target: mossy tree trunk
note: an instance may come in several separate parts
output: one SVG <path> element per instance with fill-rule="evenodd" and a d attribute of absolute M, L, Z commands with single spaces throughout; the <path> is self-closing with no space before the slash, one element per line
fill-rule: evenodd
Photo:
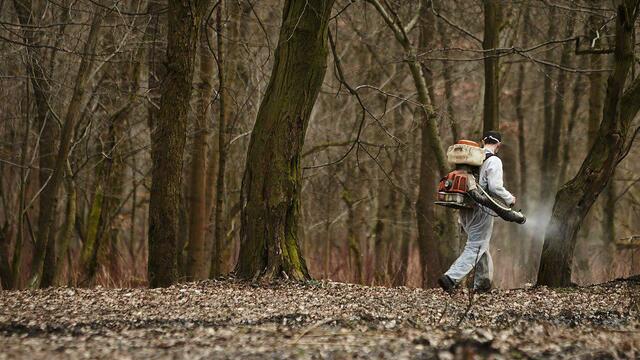
<path fill-rule="evenodd" d="M 150 287 L 162 287 L 169 286 L 177 280 L 177 247 L 180 231 L 178 222 L 180 215 L 179 206 L 181 202 L 183 155 L 185 144 L 186 126 L 190 100 L 195 59 L 197 52 L 200 26 L 208 1 L 204 0 L 197 1 L 175 0 L 168 3 L 168 33 L 166 71 L 161 90 L 160 107 L 156 115 L 152 130 L 152 159 L 153 163 L 149 210 L 149 244 L 148 275 Z"/>
<path fill-rule="evenodd" d="M 287 0 L 284 5 L 283 18 L 270 81 L 261 104 L 250 141 L 242 185 L 241 237 L 240 252 L 235 274 L 246 279 L 261 277 L 267 279 L 286 277 L 301 281 L 310 277 L 298 244 L 298 227 L 300 200 L 301 176 L 300 158 L 309 118 L 326 72 L 327 57 L 328 23 L 334 0 L 319 0 L 311 2 L 304 0 Z"/>
<path fill-rule="evenodd" d="M 614 68 L 608 79 L 607 88 L 600 126 L 595 140 L 578 173 L 574 178 L 560 188 L 556 196 L 551 218 L 546 230 L 537 284 L 541 285 L 558 286 L 566 286 L 571 285 L 572 263 L 577 233 L 583 220 L 600 193 L 610 180 L 618 163 L 625 154 L 631 140 L 629 128 L 640 107 L 640 78 L 636 79 L 626 92 L 624 90 L 629 71 L 633 65 L 634 53 L 634 24 L 638 14 L 639 0 L 634 0 L 617 1 L 616 33 L 615 38 Z"/>
<path fill-rule="evenodd" d="M 420 179 L 418 197 L 416 204 L 416 214 L 418 229 L 418 243 L 422 274 L 422 287 L 436 287 L 438 278 L 455 259 L 458 245 L 457 226 L 457 215 L 454 210 L 445 208 L 437 208 L 434 204 L 438 178 L 446 173 L 448 169 L 437 126 L 435 113 L 429 105 L 433 106 L 436 102 L 433 90 L 433 81 L 426 71 L 416 62 L 408 62 L 418 95 L 418 100 L 426 107 L 417 113 L 422 117 L 420 122 L 421 132 L 421 144 L 419 165 Z M 433 47 L 435 17 L 431 11 L 431 1 L 423 0 L 419 25 L 420 29 L 419 40 L 420 51 L 426 51 Z"/>

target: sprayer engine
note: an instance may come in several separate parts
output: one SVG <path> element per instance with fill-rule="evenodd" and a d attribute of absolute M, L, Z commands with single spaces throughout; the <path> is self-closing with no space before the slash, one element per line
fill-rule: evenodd
<path fill-rule="evenodd" d="M 447 154 L 448 162 L 456 168 L 440 180 L 438 187 L 437 200 L 434 204 L 459 209 L 471 209 L 479 204 L 492 210 L 503 219 L 507 221 L 523 224 L 527 220 L 521 212 L 513 210 L 507 206 L 501 201 L 493 197 L 489 194 L 476 183 L 476 177 L 485 158 L 484 150 L 475 142 L 466 140 L 461 140 L 449 147 Z"/>
<path fill-rule="evenodd" d="M 451 172 L 441 180 L 438 186 L 438 191 L 436 204 L 458 209 L 463 208 L 473 208 L 473 203 L 466 195 L 468 191 L 469 177 L 470 174 L 465 170 L 459 169 Z"/>

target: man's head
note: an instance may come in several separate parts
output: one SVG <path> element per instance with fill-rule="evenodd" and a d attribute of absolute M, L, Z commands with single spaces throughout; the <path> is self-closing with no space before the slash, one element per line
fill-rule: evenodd
<path fill-rule="evenodd" d="M 491 150 L 495 153 L 497 153 L 501 145 L 502 141 L 502 137 L 499 131 L 486 131 L 483 136 L 483 141 L 484 147 L 485 147 Z"/>

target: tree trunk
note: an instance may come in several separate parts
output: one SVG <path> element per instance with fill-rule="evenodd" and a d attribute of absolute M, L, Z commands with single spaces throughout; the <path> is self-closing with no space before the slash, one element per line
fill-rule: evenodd
<path fill-rule="evenodd" d="M 69 245 L 73 234 L 74 225 L 76 220 L 76 208 L 77 194 L 75 185 L 72 180 L 67 180 L 66 186 L 67 196 L 65 212 L 65 220 L 60 233 L 60 238 L 58 242 L 59 246 L 55 254 L 56 259 L 55 260 L 56 264 L 53 281 L 53 285 L 58 286 L 63 286 L 68 283 L 63 276 L 63 263 L 68 254 Z M 72 271 L 71 267 L 67 267 L 67 275 Z"/>
<path fill-rule="evenodd" d="M 64 121 L 59 145 L 52 174 L 49 183 L 43 192 L 47 192 L 53 199 L 57 198 L 58 191 L 62 183 L 76 123 L 81 115 L 81 107 L 85 103 L 88 84 L 93 62 L 92 57 L 84 56 L 81 61 L 76 78 L 72 97 L 69 103 Z M 32 267 L 32 276 L 30 282 L 30 287 L 51 286 L 55 270 L 55 264 L 48 264 L 45 275 L 44 267 L 47 245 L 50 240 L 54 242 L 54 220 L 57 209 L 57 201 L 55 201 L 41 209 L 41 213 L 43 228 L 39 230 L 38 236 L 36 240 L 34 257 Z M 94 16 L 83 52 L 87 54 L 94 53 L 98 40 L 99 32 L 103 16 L 102 11 L 98 11 Z"/>
<path fill-rule="evenodd" d="M 191 1 L 183 0 L 169 1 L 168 12 L 168 32 L 166 74 L 161 91 L 160 108 L 157 114 L 155 127 L 152 132 L 152 159 L 153 163 L 149 210 L 149 247 L 148 270 L 150 287 L 164 287 L 170 285 L 176 281 L 178 271 L 177 267 L 178 239 L 180 235 L 178 220 L 180 216 L 179 207 L 181 200 L 183 155 L 185 145 L 186 125 L 190 99 L 195 58 L 198 46 L 198 36 L 203 13 L 207 6 L 207 1 L 201 1 L 194 5 Z"/>
<path fill-rule="evenodd" d="M 518 152 L 519 172 L 519 181 L 517 194 L 520 198 L 520 206 L 526 209 L 527 176 L 528 178 L 527 165 L 526 137 L 525 128 L 525 119 L 523 98 L 524 86 L 526 78 L 526 64 L 520 64 L 519 67 L 518 83 L 514 99 L 515 101 L 515 110 L 517 121 Z"/>
<path fill-rule="evenodd" d="M 589 103 L 587 141 L 587 150 L 589 150 L 595 141 L 600 121 L 600 115 L 602 111 L 602 96 L 604 88 L 603 85 L 604 76 L 602 72 L 597 71 L 589 73 Z M 590 39 L 595 39 L 597 35 L 596 32 L 600 28 L 599 17 L 593 15 L 588 17 L 587 25 Z M 600 69 L 602 66 L 602 55 L 598 54 L 591 54 L 589 57 L 590 63 L 588 68 L 595 69 Z M 590 0 L 591 5 L 599 5 L 600 1 Z M 600 48 L 600 43 L 596 42 L 595 45 Z"/>
<path fill-rule="evenodd" d="M 352 185 L 355 178 L 355 170 L 353 166 L 346 165 L 345 168 L 346 174 L 346 178 L 343 184 L 342 199 L 347 209 L 347 242 L 349 257 L 350 271 L 353 275 L 352 281 L 359 284 L 363 284 L 362 261 L 362 253 L 360 249 L 360 229 L 357 216 L 357 212 L 355 205 L 354 195 L 359 194 L 357 187 Z"/>
<path fill-rule="evenodd" d="M 579 111 L 583 93 L 583 88 L 584 84 L 581 77 L 577 77 L 574 82 L 572 107 L 571 108 L 568 119 L 565 137 L 562 148 L 562 154 L 563 154 L 558 177 L 559 184 L 563 184 L 566 182 L 567 172 L 568 172 L 571 158 L 571 153 L 576 151 L 576 149 L 572 147 L 573 143 L 573 134 L 578 118 L 578 111 Z M 583 67 L 587 66 L 586 58 L 583 55 L 581 65 Z"/>
<path fill-rule="evenodd" d="M 557 194 L 551 218 L 546 231 L 538 278 L 538 285 L 561 286 L 571 285 L 572 263 L 576 240 L 576 235 L 584 218 L 595 201 L 610 179 L 618 162 L 626 150 L 630 125 L 640 106 L 640 79 L 636 79 L 630 88 L 624 93 L 624 86 L 634 58 L 634 26 L 638 5 L 638 0 L 626 0 L 617 2 L 617 12 L 615 36 L 614 69 L 609 76 L 601 123 L 594 143 L 586 157 L 577 175 L 560 189 Z"/>
<path fill-rule="evenodd" d="M 400 259 L 398 272 L 394 278 L 393 286 L 406 286 L 408 278 L 408 271 L 411 242 L 411 228 L 405 222 L 412 218 L 411 200 L 403 195 L 400 213 L 400 217 L 403 221 L 400 236 Z"/>
<path fill-rule="evenodd" d="M 200 53 L 200 84 L 198 113 L 195 117 L 195 134 L 191 152 L 191 179 L 188 200 L 190 205 L 189 230 L 189 238 L 187 250 L 187 264 L 186 274 L 188 280 L 198 280 L 207 279 L 209 272 L 209 266 L 205 243 L 207 216 L 206 201 L 207 149 L 209 140 L 209 126 L 212 113 L 213 94 L 214 58 L 208 46 L 208 42 L 214 33 L 209 27 L 207 23 L 203 23 L 199 49 Z"/>
<path fill-rule="evenodd" d="M 38 218 L 38 227 L 39 235 L 37 243 L 36 254 L 41 257 L 43 263 L 46 244 L 43 230 L 49 226 L 49 219 L 43 213 L 43 209 L 54 207 L 55 193 L 50 191 L 51 187 L 52 170 L 55 164 L 56 140 L 58 136 L 58 129 L 53 119 L 49 119 L 49 109 L 47 101 L 50 91 L 50 86 L 44 64 L 45 56 L 42 49 L 35 47 L 27 46 L 26 50 L 28 55 L 25 64 L 32 84 L 34 98 L 36 106 L 36 122 L 38 129 L 42 134 L 39 139 L 39 167 L 44 170 L 39 172 L 40 185 L 44 188 L 39 198 L 39 204 L 40 214 Z M 31 0 L 14 0 L 14 6 L 21 25 L 28 28 L 36 25 L 33 21 L 39 17 L 33 12 Z M 24 30 L 23 39 L 26 44 L 40 43 L 39 31 Z"/>
<path fill-rule="evenodd" d="M 444 69 L 442 69 L 444 85 L 444 106 L 446 106 L 448 122 L 449 121 L 452 138 L 452 142 L 459 140 L 461 135 L 458 127 L 454 104 L 454 99 L 453 82 L 454 80 L 451 68 L 451 64 L 444 61 L 442 65 Z M 441 46 L 444 48 L 450 45 L 450 39 L 447 30 L 449 27 L 440 22 L 438 25 Z"/>
<path fill-rule="evenodd" d="M 604 266 L 605 279 L 610 279 L 614 271 L 613 266 L 613 261 L 615 253 L 616 227 L 615 218 L 616 220 L 616 193 L 615 168 L 604 191 L 604 199 L 602 221 L 602 227 L 603 235 L 602 239 L 603 247 L 603 255 L 601 260 Z"/>
<path fill-rule="evenodd" d="M 419 112 L 422 116 L 421 127 L 420 179 L 418 197 L 416 204 L 416 215 L 418 226 L 418 241 L 422 272 L 423 286 L 428 287 L 437 287 L 437 279 L 455 259 L 457 247 L 456 215 L 453 210 L 441 208 L 436 211 L 434 203 L 437 189 L 437 179 L 448 171 L 448 165 L 445 160 L 444 153 L 437 129 L 435 112 L 423 109 Z M 431 79 L 416 63 L 408 62 L 418 94 L 418 101 L 423 104 L 434 104 L 434 99 Z M 428 49 L 433 45 L 434 17 L 430 10 L 430 1 L 425 1 L 422 6 L 422 15 L 420 19 L 420 48 L 424 50 Z"/>
<path fill-rule="evenodd" d="M 499 45 L 499 41 L 500 25 L 499 20 L 501 17 L 500 0 L 483 0 L 484 10 L 484 37 L 482 45 L 486 52 L 484 62 L 484 99 L 483 122 L 483 131 L 499 130 L 499 96 L 500 92 L 499 77 L 499 59 L 495 50 Z"/>
<path fill-rule="evenodd" d="M 20 159 L 21 168 L 19 173 L 20 179 L 20 188 L 19 211 L 17 215 L 17 225 L 18 227 L 11 268 L 12 270 L 11 287 L 17 290 L 20 286 L 22 263 L 22 252 L 24 244 L 25 231 L 24 233 L 25 226 L 24 222 L 25 218 L 26 197 L 28 186 L 26 167 L 27 155 L 29 147 L 30 135 L 32 124 L 29 113 L 30 105 L 29 83 L 25 83 L 25 97 L 27 104 L 26 109 L 25 128 L 22 141 L 23 141 L 21 150 Z"/>
<path fill-rule="evenodd" d="M 542 184 L 546 184 L 543 188 L 542 204 L 546 204 L 550 202 L 553 194 L 559 185 L 558 181 L 559 169 L 560 141 L 562 125 L 564 121 L 565 105 L 566 101 L 565 96 L 567 85 L 567 71 L 558 71 L 557 85 L 555 89 L 555 97 L 551 130 L 549 136 L 548 148 L 543 158 L 548 163 L 543 167 L 547 170 L 542 174 L 543 178 Z M 560 60 L 560 66 L 567 67 L 570 65 L 570 61 L 573 48 L 567 45 L 563 48 Z M 568 20 L 565 25 L 564 38 L 570 37 L 574 29 L 575 17 L 575 13 L 571 12 Z"/>
<path fill-rule="evenodd" d="M 550 189 L 551 169 L 550 156 L 552 147 L 557 147 L 558 144 L 552 142 L 553 116 L 553 107 L 554 91 L 552 81 L 553 67 L 547 66 L 543 68 L 544 73 L 543 98 L 543 104 L 544 108 L 543 115 L 543 122 L 544 126 L 543 135 L 543 142 L 540 172 L 540 185 L 540 206 L 545 210 L 549 204 L 554 189 Z M 557 9 L 553 6 L 550 10 L 549 21 L 547 32 L 547 38 L 551 39 L 557 36 Z"/>
<path fill-rule="evenodd" d="M 373 231 L 374 235 L 374 275 L 375 285 L 389 285 L 389 274 L 393 270 L 388 268 L 388 261 L 391 256 L 391 241 L 390 230 L 391 210 L 393 203 L 391 194 L 392 190 L 387 185 L 385 180 L 378 181 L 376 208 L 376 220 Z"/>
<path fill-rule="evenodd" d="M 310 3 L 304 0 L 287 0 L 284 5 L 283 18 L 270 81 L 261 104 L 250 141 L 242 185 L 241 237 L 240 252 L 236 270 L 238 276 L 245 279 L 257 277 L 270 278 L 288 277 L 297 280 L 302 280 L 310 277 L 298 244 L 298 230 L 301 178 L 300 156 L 310 115 L 326 72 L 328 27 L 333 0 L 320 0 Z"/>
<path fill-rule="evenodd" d="M 223 248 L 225 237 L 225 222 L 223 217 L 225 201 L 225 177 L 228 141 L 227 138 L 228 127 L 227 123 L 228 107 L 228 91 L 226 82 L 227 72 L 226 60 L 223 37 L 222 12 L 222 2 L 219 6 L 216 17 L 217 27 L 218 63 L 219 91 L 219 121 L 218 144 L 218 162 L 214 217 L 214 241 L 211 262 L 211 268 L 209 276 L 213 278 L 221 274 L 223 258 Z"/>

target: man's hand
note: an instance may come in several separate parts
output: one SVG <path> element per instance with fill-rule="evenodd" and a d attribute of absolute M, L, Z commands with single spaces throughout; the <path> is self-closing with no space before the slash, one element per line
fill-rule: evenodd
<path fill-rule="evenodd" d="M 510 204 L 509 205 L 510 208 L 514 207 L 516 203 L 517 199 L 514 195 L 512 203 Z"/>

